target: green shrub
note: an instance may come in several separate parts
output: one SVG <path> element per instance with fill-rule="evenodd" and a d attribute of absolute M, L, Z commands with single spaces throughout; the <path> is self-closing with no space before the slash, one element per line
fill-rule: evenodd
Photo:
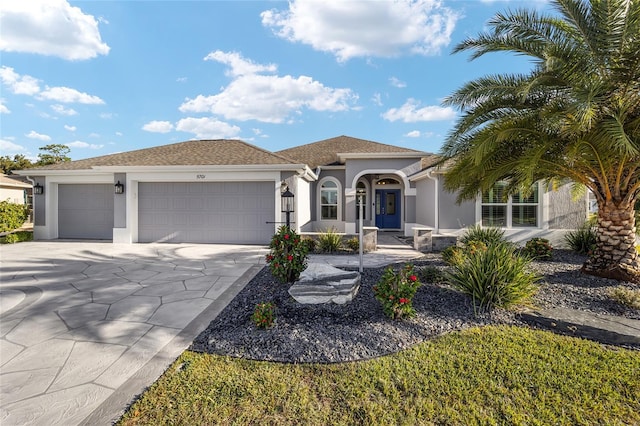
<path fill-rule="evenodd" d="M 8 201 L 0 201 L 0 232 L 6 232 L 14 230 L 22 226 L 26 221 L 28 214 L 28 209 L 26 205 L 12 203 Z"/>
<path fill-rule="evenodd" d="M 484 242 L 479 240 L 471 240 L 467 242 L 466 243 L 463 248 L 463 252 L 466 254 L 474 254 L 478 251 L 486 251 L 488 247 L 487 243 Z"/>
<path fill-rule="evenodd" d="M 353 251 L 359 251 L 360 243 L 359 238 L 356 236 L 354 236 L 346 241 L 346 247 Z"/>
<path fill-rule="evenodd" d="M 272 238 L 270 245 L 270 252 L 266 257 L 266 261 L 269 265 L 272 274 L 282 282 L 293 282 L 299 278 L 300 274 L 307 267 L 308 245 L 304 243 L 298 234 L 294 231 L 285 226 L 281 226 L 278 231 Z"/>
<path fill-rule="evenodd" d="M 16 243 L 19 242 L 19 237 L 15 234 L 7 234 L 4 239 L 5 243 L 10 244 Z"/>
<path fill-rule="evenodd" d="M 609 290 L 609 295 L 612 299 L 621 304 L 628 307 L 635 309 L 640 309 L 640 289 L 633 289 L 622 286 L 617 286 Z"/>
<path fill-rule="evenodd" d="M 316 250 L 317 242 L 315 239 L 309 236 L 303 236 L 301 237 L 302 243 L 307 245 L 307 252 L 313 252 Z"/>
<path fill-rule="evenodd" d="M 585 223 L 579 228 L 571 231 L 566 234 L 564 238 L 565 241 L 572 250 L 581 254 L 587 254 L 595 249 L 597 240 L 596 228 L 589 223 Z"/>
<path fill-rule="evenodd" d="M 252 320 L 257 328 L 268 328 L 272 326 L 275 320 L 275 305 L 271 302 L 263 302 L 257 304 L 252 315 Z"/>
<path fill-rule="evenodd" d="M 504 233 L 502 229 L 495 227 L 483 227 L 477 224 L 467 228 L 460 240 L 462 244 L 466 245 L 472 241 L 482 242 L 488 246 L 505 242 Z"/>
<path fill-rule="evenodd" d="M 11 244 L 19 242 L 29 241 L 33 241 L 33 231 L 17 231 L 0 238 L 0 244 Z"/>
<path fill-rule="evenodd" d="M 391 267 L 386 268 L 380 281 L 373 288 L 375 298 L 381 303 L 384 314 L 393 319 L 398 319 L 415 315 L 415 310 L 412 305 L 412 301 L 418 288 L 421 284 L 417 276 L 414 271 L 413 265 L 408 264 L 397 272 Z"/>
<path fill-rule="evenodd" d="M 532 259 L 543 260 L 551 260 L 552 258 L 553 249 L 550 243 L 547 239 L 535 237 L 527 241 L 522 251 L 522 253 Z"/>
<path fill-rule="evenodd" d="M 342 238 L 340 234 L 338 234 L 334 228 L 329 228 L 324 232 L 319 235 L 318 240 L 318 247 L 321 252 L 330 253 L 337 251 L 342 247 Z"/>
<path fill-rule="evenodd" d="M 464 255 L 463 251 L 464 251 L 462 247 L 454 246 L 449 246 L 444 249 L 441 254 L 443 261 L 449 265 L 453 266 L 462 263 L 464 260 Z"/>
<path fill-rule="evenodd" d="M 420 269 L 418 274 L 421 282 L 432 283 L 436 284 L 446 282 L 446 277 L 443 271 L 436 267 L 432 266 L 428 266 Z"/>
<path fill-rule="evenodd" d="M 483 311 L 497 307 L 507 308 L 513 305 L 525 302 L 535 293 L 536 288 L 535 284 L 539 279 L 536 275 L 528 270 L 529 259 L 517 255 L 512 245 L 508 244 L 495 244 L 488 246 L 487 250 L 478 250 L 473 253 L 465 252 L 465 261 L 453 265 L 453 271 L 445 273 L 448 281 L 456 288 L 472 297 L 475 306 Z"/>

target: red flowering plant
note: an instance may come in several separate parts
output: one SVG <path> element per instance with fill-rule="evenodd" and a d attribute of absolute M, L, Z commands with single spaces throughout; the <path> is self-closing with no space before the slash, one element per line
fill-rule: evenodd
<path fill-rule="evenodd" d="M 280 281 L 284 283 L 296 281 L 307 266 L 308 246 L 296 232 L 285 226 L 281 226 L 278 231 L 272 238 L 270 245 L 270 252 L 266 257 L 266 261 L 270 268 L 271 274 Z"/>
<path fill-rule="evenodd" d="M 261 302 L 256 305 L 254 311 L 252 315 L 252 320 L 257 328 L 267 328 L 271 327 L 274 323 L 275 319 L 275 305 L 271 302 Z"/>
<path fill-rule="evenodd" d="M 379 282 L 373 288 L 375 298 L 381 303 L 384 314 L 393 319 L 398 319 L 415 315 L 415 310 L 412 304 L 413 299 L 418 288 L 421 284 L 415 272 L 412 264 L 408 264 L 398 271 L 395 271 L 392 267 L 388 267 L 384 272 Z"/>

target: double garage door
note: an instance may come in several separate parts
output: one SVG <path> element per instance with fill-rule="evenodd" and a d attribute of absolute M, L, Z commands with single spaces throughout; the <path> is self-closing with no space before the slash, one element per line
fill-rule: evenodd
<path fill-rule="evenodd" d="M 275 202 L 273 182 L 191 182 L 187 183 L 165 182 L 139 182 L 138 187 L 138 242 L 180 242 L 264 244 L 268 243 L 274 231 L 274 225 L 266 222 L 274 222 Z"/>

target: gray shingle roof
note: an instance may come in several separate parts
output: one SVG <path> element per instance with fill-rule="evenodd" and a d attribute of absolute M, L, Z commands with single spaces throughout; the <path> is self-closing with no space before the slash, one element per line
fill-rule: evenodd
<path fill-rule="evenodd" d="M 33 170 L 86 170 L 98 166 L 150 166 L 229 165 L 258 165 L 297 164 L 292 160 L 281 154 L 271 152 L 239 140 L 200 140 L 196 141 L 190 141 L 137 150 L 51 165 L 39 167 Z"/>
<path fill-rule="evenodd" d="M 311 168 L 328 165 L 340 164 L 337 153 L 408 153 L 415 152 L 417 157 L 424 155 L 423 152 L 414 150 L 346 136 L 341 136 L 283 150 L 276 152 L 276 153 L 293 159 L 298 162 L 306 164 Z"/>

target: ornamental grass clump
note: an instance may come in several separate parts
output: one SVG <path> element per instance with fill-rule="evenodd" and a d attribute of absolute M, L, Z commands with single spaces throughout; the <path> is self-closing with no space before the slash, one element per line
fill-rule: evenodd
<path fill-rule="evenodd" d="M 452 265 L 452 270 L 445 273 L 449 283 L 457 289 L 468 295 L 473 299 L 474 309 L 489 310 L 495 307 L 506 308 L 527 302 L 533 295 L 537 288 L 535 284 L 539 280 L 538 276 L 529 270 L 530 258 L 518 256 L 511 244 L 496 244 L 489 246 L 484 250 L 478 250 L 472 253 L 466 251 L 464 262 Z"/>
<path fill-rule="evenodd" d="M 275 305 L 271 302 L 263 302 L 257 304 L 252 315 L 252 320 L 256 327 L 261 328 L 267 328 L 271 327 L 274 323 L 275 319 Z"/>
<path fill-rule="evenodd" d="M 342 236 L 336 232 L 335 228 L 329 228 L 324 232 L 319 235 L 318 240 L 318 247 L 321 252 L 330 253 L 337 251 L 342 247 Z"/>
<path fill-rule="evenodd" d="M 640 289 L 629 288 L 622 286 L 617 286 L 610 289 L 608 293 L 611 298 L 622 305 L 634 309 L 640 310 Z"/>
<path fill-rule="evenodd" d="M 359 251 L 360 243 L 360 239 L 356 236 L 354 236 L 346 241 L 346 246 L 352 251 Z"/>
<path fill-rule="evenodd" d="M 550 244 L 549 240 L 543 238 L 535 237 L 527 241 L 522 251 L 524 255 L 537 260 L 551 260 L 553 251 L 552 245 Z"/>
<path fill-rule="evenodd" d="M 590 223 L 587 222 L 580 227 L 567 233 L 564 238 L 570 249 L 580 254 L 588 254 L 596 248 L 597 239 L 596 228 Z"/>
<path fill-rule="evenodd" d="M 266 261 L 273 276 L 283 283 L 292 282 L 296 281 L 307 266 L 308 244 L 302 241 L 301 237 L 294 231 L 285 226 L 281 226 L 278 231 L 272 238 L 270 245 L 270 252 L 266 257 Z"/>
<path fill-rule="evenodd" d="M 445 248 L 441 253 L 442 258 L 444 262 L 451 266 L 462 263 L 465 260 L 463 248 L 458 246 L 453 245 Z"/>
<path fill-rule="evenodd" d="M 506 242 L 503 229 L 495 227 L 483 227 L 479 225 L 474 225 L 467 228 L 467 229 L 460 239 L 460 242 L 464 245 L 469 245 L 470 242 L 481 242 L 488 246 L 496 244 L 501 244 Z"/>
<path fill-rule="evenodd" d="M 421 282 L 437 284 L 446 283 L 446 278 L 442 270 L 434 266 L 427 266 L 419 269 L 419 278 Z"/>
<path fill-rule="evenodd" d="M 414 270 L 413 265 L 408 264 L 398 271 L 395 271 L 392 267 L 388 267 L 384 272 L 379 282 L 372 288 L 376 299 L 381 303 L 384 314 L 393 319 L 398 319 L 408 317 L 415 315 L 415 310 L 412 304 L 413 299 L 418 288 L 421 284 Z"/>

